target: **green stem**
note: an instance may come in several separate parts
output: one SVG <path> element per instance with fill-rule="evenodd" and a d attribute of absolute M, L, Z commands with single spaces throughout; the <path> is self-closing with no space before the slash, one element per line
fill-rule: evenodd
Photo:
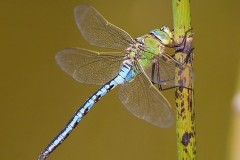
<path fill-rule="evenodd" d="M 194 100 L 193 96 L 194 92 L 193 87 L 193 77 L 192 60 L 188 60 L 186 64 L 182 66 L 176 67 L 176 82 L 180 87 L 183 83 L 185 87 L 176 88 L 175 94 L 176 106 L 176 124 L 177 142 L 178 160 L 196 160 L 196 149 L 195 115 Z M 186 43 L 183 48 L 183 50 L 175 55 L 175 58 L 180 62 L 184 63 L 187 55 L 192 49 L 192 42 L 193 38 L 190 30 L 191 28 L 190 5 L 190 0 L 173 0 L 172 2 L 173 8 L 174 32 L 174 40 L 176 44 L 181 43 L 186 32 L 187 32 L 187 36 Z M 193 57 L 193 53 L 190 53 L 191 57 Z"/>

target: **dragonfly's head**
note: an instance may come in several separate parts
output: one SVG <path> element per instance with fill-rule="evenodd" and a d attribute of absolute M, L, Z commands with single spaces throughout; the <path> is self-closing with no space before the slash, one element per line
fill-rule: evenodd
<path fill-rule="evenodd" d="M 163 27 L 160 28 L 162 29 L 155 29 L 150 32 L 153 36 L 159 40 L 163 45 L 171 45 L 173 42 L 173 35 L 171 31 L 167 26 L 163 26 Z"/>

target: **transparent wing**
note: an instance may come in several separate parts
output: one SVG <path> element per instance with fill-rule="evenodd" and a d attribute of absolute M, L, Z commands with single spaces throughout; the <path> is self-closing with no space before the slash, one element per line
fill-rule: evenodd
<path fill-rule="evenodd" d="M 128 33 L 121 29 L 110 23 L 96 10 L 92 7 L 87 5 L 78 5 L 74 10 L 75 20 L 79 29 L 81 32 L 86 41 L 88 41 L 90 44 L 95 45 L 101 47 L 109 48 L 113 49 L 122 50 L 126 49 L 133 41 L 131 37 Z"/>
<path fill-rule="evenodd" d="M 66 48 L 58 53 L 56 56 L 56 60 L 61 69 L 67 73 L 80 83 L 95 84 L 101 85 L 105 83 L 111 79 L 116 75 L 119 70 L 119 69 L 124 57 L 124 55 L 119 52 L 111 53 L 101 53 L 89 50 L 78 48 Z"/>
<path fill-rule="evenodd" d="M 122 102 L 125 106 L 131 113 L 137 117 L 162 128 L 169 127 L 173 124 L 174 121 L 174 117 L 172 109 L 168 101 L 167 100 L 143 73 L 140 72 L 134 79 L 133 81 L 128 82 L 121 86 L 119 93 L 119 97 Z"/>
<path fill-rule="evenodd" d="M 175 86 L 175 72 L 176 64 L 175 62 L 170 60 L 166 61 L 161 57 L 158 61 L 154 63 L 154 62 L 149 66 L 145 68 L 145 71 L 150 80 L 154 83 L 162 86 L 162 89 L 169 88 L 171 88 Z"/>
<path fill-rule="evenodd" d="M 149 66 L 145 68 L 145 71 L 150 80 L 155 84 L 162 87 L 158 89 L 166 89 L 176 87 L 185 87 L 189 88 L 189 83 L 193 83 L 185 81 L 187 80 L 181 79 L 177 81 L 175 80 L 176 68 L 177 66 L 179 69 L 179 74 L 186 68 L 184 67 L 188 67 L 189 75 L 193 75 L 193 71 L 191 67 L 185 65 L 181 65 L 175 64 L 177 63 L 172 60 L 167 60 L 162 57 L 158 60 L 158 61 Z"/>

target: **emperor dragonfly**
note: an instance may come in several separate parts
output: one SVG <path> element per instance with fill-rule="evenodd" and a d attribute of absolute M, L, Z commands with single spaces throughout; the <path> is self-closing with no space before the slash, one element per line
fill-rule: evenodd
<path fill-rule="evenodd" d="M 173 42 L 173 35 L 169 28 L 165 26 L 160 29 L 153 30 L 149 33 L 138 38 L 134 39 L 125 31 L 108 22 L 101 14 L 92 7 L 87 5 L 80 5 L 75 8 L 74 13 L 76 22 L 79 29 L 86 41 L 93 45 L 111 49 L 120 50 L 120 52 L 97 52 L 85 49 L 77 48 L 67 48 L 59 52 L 56 56 L 56 60 L 61 69 L 73 77 L 73 78 L 81 83 L 103 85 L 92 96 L 88 98 L 84 104 L 79 108 L 64 128 L 49 144 L 43 151 L 39 157 L 39 160 L 47 158 L 52 151 L 57 148 L 72 131 L 80 121 L 88 112 L 97 101 L 108 92 L 120 84 L 119 98 L 124 105 L 131 113 L 137 117 L 160 127 L 170 127 L 174 121 L 174 117 L 172 109 L 168 101 L 152 83 L 156 83 L 159 89 L 168 85 L 173 86 L 175 70 L 175 65 L 179 63 L 171 56 L 165 52 L 165 46 L 172 46 Z"/>

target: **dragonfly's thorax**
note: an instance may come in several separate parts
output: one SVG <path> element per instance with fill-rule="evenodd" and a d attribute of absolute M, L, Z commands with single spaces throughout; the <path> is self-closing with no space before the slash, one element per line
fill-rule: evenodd
<path fill-rule="evenodd" d="M 155 60 L 162 56 L 163 51 L 164 53 L 165 47 L 158 39 L 157 39 L 151 34 L 148 34 L 144 35 L 135 39 L 134 43 L 129 46 L 126 50 L 126 55 L 127 59 L 130 59 L 133 63 L 133 64 L 137 62 L 141 64 L 142 67 L 146 67 L 152 63 Z"/>
<path fill-rule="evenodd" d="M 165 50 L 165 45 L 161 43 L 161 41 L 151 34 L 145 34 L 147 35 L 143 35 L 142 37 L 137 38 L 137 41 L 141 41 L 142 45 L 143 43 L 145 47 L 144 46 L 144 51 L 147 52 L 152 53 L 153 56 L 157 55 L 161 55 Z"/>
<path fill-rule="evenodd" d="M 130 46 L 126 49 L 126 53 L 127 57 L 134 61 L 134 60 L 136 61 L 140 58 L 143 51 L 143 44 L 140 43 L 136 41 L 133 42 L 135 43 L 128 45 Z"/>

